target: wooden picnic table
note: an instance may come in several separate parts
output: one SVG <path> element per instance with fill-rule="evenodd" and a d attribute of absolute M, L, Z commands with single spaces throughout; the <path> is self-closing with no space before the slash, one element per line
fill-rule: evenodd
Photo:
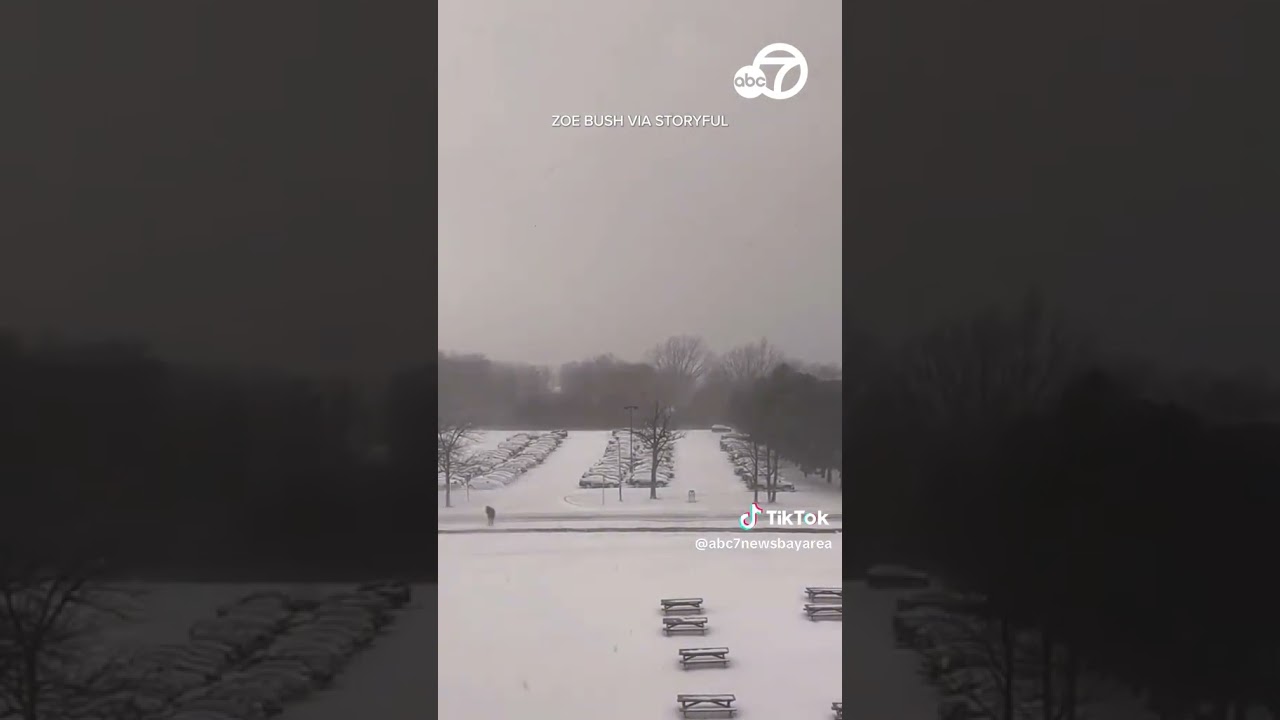
<path fill-rule="evenodd" d="M 680 694 L 676 696 L 683 716 L 687 718 L 691 713 L 697 715 L 725 714 L 729 717 L 733 717 L 738 708 L 732 707 L 737 698 L 732 694 Z"/>
<path fill-rule="evenodd" d="M 810 620 L 816 620 L 821 618 L 842 619 L 842 605 L 809 604 L 805 604 L 804 609 Z"/>
<path fill-rule="evenodd" d="M 660 600 L 660 605 L 665 613 L 686 612 L 699 612 L 702 610 L 703 598 L 669 598 Z"/>
<path fill-rule="evenodd" d="M 701 632 L 705 634 L 707 627 L 707 618 L 702 616 L 674 616 L 662 618 L 664 634 L 670 634 L 674 632 Z"/>
<path fill-rule="evenodd" d="M 842 601 L 843 591 L 843 587 L 806 587 L 805 591 L 811 602 L 822 599 Z"/>
<path fill-rule="evenodd" d="M 717 664 L 727 666 L 729 662 L 727 656 L 730 650 L 726 647 L 719 647 L 715 648 L 685 648 L 679 650 L 681 665 L 686 669 L 692 666 Z"/>

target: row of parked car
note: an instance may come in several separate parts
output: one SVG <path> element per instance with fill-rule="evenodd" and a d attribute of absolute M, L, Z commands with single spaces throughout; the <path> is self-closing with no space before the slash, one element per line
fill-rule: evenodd
<path fill-rule="evenodd" d="M 617 487 L 624 483 L 629 486 L 647 486 L 656 479 L 656 485 L 666 488 L 674 479 L 674 461 L 670 448 L 660 454 L 656 474 L 652 472 L 653 464 L 652 453 L 647 450 L 639 437 L 634 438 L 634 450 L 631 445 L 634 434 L 629 428 L 612 431 L 601 459 L 592 465 L 581 477 L 578 484 L 583 488 Z"/>
<path fill-rule="evenodd" d="M 461 487 L 469 484 L 472 489 L 495 489 L 509 484 L 529 470 L 543 462 L 561 443 L 568 434 L 567 430 L 554 430 L 547 432 L 522 432 L 513 434 L 494 448 L 484 450 L 471 457 L 465 465 L 469 470 L 451 472 L 451 481 L 454 487 Z M 445 484 L 444 472 L 438 473 L 438 488 L 443 489 Z"/>
<path fill-rule="evenodd" d="M 1002 687 L 1005 669 L 997 666 L 1003 662 L 999 629 L 983 618 L 984 599 L 980 596 L 961 594 L 934 586 L 898 597 L 892 623 L 896 647 L 919 653 L 921 675 L 937 689 L 941 697 L 938 709 L 938 720 L 995 720 L 1002 706 Z M 1043 706 L 1034 697 L 1034 678 L 1020 677 L 1015 665 L 1015 720 L 1036 720 L 1043 717 Z M 1015 635 L 1015 661 L 1019 666 L 1033 657 L 1032 665 L 1039 659 L 1038 639 L 1034 633 L 1020 632 Z M 903 583 L 895 587 L 919 587 L 923 585 Z M 899 579 L 910 580 L 910 573 L 902 573 Z"/>
<path fill-rule="evenodd" d="M 548 456 L 558 448 L 568 434 L 567 430 L 555 430 L 541 433 L 517 433 L 509 438 L 477 464 L 482 470 L 466 479 L 473 489 L 495 489 L 509 484 L 528 471 L 544 462 Z"/>
<path fill-rule="evenodd" d="M 161 646 L 140 652 L 112 672 L 116 692 L 100 695 L 90 702 L 64 710 L 59 716 L 86 720 L 106 718 L 113 720 L 263 720 L 281 712 L 285 705 L 329 684 L 356 652 L 369 645 L 391 621 L 394 612 L 411 599 L 410 586 L 396 581 L 363 585 L 353 592 L 338 593 L 318 600 L 306 600 L 281 592 L 256 592 L 218 610 L 215 618 L 199 621 L 189 629 L 189 643 Z"/>
<path fill-rule="evenodd" d="M 748 435 L 731 430 L 721 433 L 719 444 L 722 451 L 728 454 L 736 475 L 746 484 L 748 490 L 755 490 L 757 476 L 760 489 L 765 489 L 768 484 L 767 477 L 768 472 L 767 449 L 764 445 L 758 445 L 755 449 L 755 455 Z M 795 485 L 784 477 L 780 470 L 774 482 L 775 490 L 789 492 L 797 490 Z"/>

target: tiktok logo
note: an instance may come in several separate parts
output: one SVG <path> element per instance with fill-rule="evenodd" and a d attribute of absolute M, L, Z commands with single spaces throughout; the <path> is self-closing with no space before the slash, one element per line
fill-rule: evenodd
<path fill-rule="evenodd" d="M 753 502 L 748 512 L 741 515 L 739 519 L 739 525 L 744 530 L 752 530 L 756 526 L 758 516 L 763 512 L 757 503 Z"/>

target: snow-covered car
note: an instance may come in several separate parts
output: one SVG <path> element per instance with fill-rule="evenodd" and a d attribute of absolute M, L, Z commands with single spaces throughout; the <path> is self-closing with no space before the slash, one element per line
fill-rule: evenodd
<path fill-rule="evenodd" d="M 973 643 L 986 632 L 980 621 L 963 616 L 953 616 L 947 621 L 938 621 L 925 624 L 916 631 L 914 639 L 914 647 L 918 650 L 925 650 L 943 648 L 952 648 Z"/>
<path fill-rule="evenodd" d="M 286 662 L 298 665 L 305 669 L 306 674 L 322 687 L 328 685 L 341 667 L 342 659 L 330 652 L 328 648 L 311 645 L 296 644 L 291 646 L 269 649 L 263 657 L 265 662 L 276 663 Z"/>
<path fill-rule="evenodd" d="M 931 583 L 929 575 L 924 572 L 898 565 L 878 565 L 870 568 L 866 574 L 866 581 L 868 586 L 875 589 L 901 588 L 906 589 L 920 589 L 929 587 Z"/>
<path fill-rule="evenodd" d="M 938 720 L 991 720 L 990 708 L 999 706 L 998 701 L 989 705 L 974 698 L 960 697 L 945 698 L 938 706 Z M 997 700 L 994 695 L 988 699 Z"/>
<path fill-rule="evenodd" d="M 773 487 L 775 491 L 782 492 L 793 492 L 797 489 L 794 484 L 781 478 L 777 478 Z M 762 476 L 758 484 L 760 490 L 767 490 L 769 487 L 769 480 Z M 750 477 L 744 478 L 749 489 L 757 489 L 755 484 L 752 483 Z"/>
<path fill-rule="evenodd" d="M 129 697 L 102 697 L 91 706 L 76 707 L 73 717 L 152 718 L 168 720 L 263 720 L 282 712 L 284 704 L 302 697 L 331 681 L 335 673 L 360 649 L 372 642 L 391 617 L 391 610 L 406 603 L 411 594 L 408 584 L 397 581 L 381 581 L 360 586 L 353 592 L 333 593 L 324 598 L 273 591 L 254 593 L 218 608 L 216 617 L 194 623 L 189 632 L 190 644 L 159 646 L 134 655 L 120 662 L 119 677 L 130 685 Z"/>
<path fill-rule="evenodd" d="M 220 683 L 201 690 L 196 696 L 181 700 L 177 703 L 182 712 L 188 712 L 205 710 L 223 714 L 241 720 L 264 720 L 282 711 L 281 704 L 264 689 L 224 684 Z"/>
<path fill-rule="evenodd" d="M 465 478 L 459 475 L 453 475 L 450 479 L 449 484 L 454 488 L 461 488 L 466 482 Z M 438 473 L 438 489 L 444 489 L 446 485 L 445 475 L 442 473 Z"/>
<path fill-rule="evenodd" d="M 898 611 L 907 611 L 925 608 L 935 608 L 947 611 L 960 613 L 973 612 L 981 607 L 983 600 L 981 596 L 964 594 L 943 590 L 932 590 L 908 593 L 896 600 L 896 607 Z"/>
<path fill-rule="evenodd" d="M 205 686 L 209 682 L 209 677 L 202 673 L 179 669 L 170 667 L 157 669 L 139 678 L 133 684 L 139 693 L 165 697 L 174 697 Z"/>
<path fill-rule="evenodd" d="M 635 486 L 647 486 L 654 481 L 654 477 L 647 470 L 643 471 L 638 470 L 635 475 L 628 480 L 628 484 Z M 670 474 L 664 471 L 659 471 L 656 475 L 656 484 L 660 487 L 665 487 L 670 484 L 672 477 Z"/>
<path fill-rule="evenodd" d="M 580 487 L 617 487 L 620 481 L 632 487 L 647 485 L 650 481 L 653 458 L 640 447 L 640 441 L 637 437 L 634 458 L 629 451 L 631 435 L 626 429 L 612 431 L 603 454 L 583 476 L 579 483 Z M 669 484 L 673 478 L 671 454 L 666 452 L 658 460 L 658 485 L 663 486 Z"/>
<path fill-rule="evenodd" d="M 72 700 L 59 717 L 82 718 L 118 718 L 153 717 L 164 711 L 168 703 L 166 698 L 126 691 L 121 691 L 102 696 L 92 696 L 84 701 Z"/>
<path fill-rule="evenodd" d="M 598 488 L 603 487 L 616 486 L 616 481 L 599 474 L 589 474 L 583 476 L 579 482 L 579 486 L 585 488 Z"/>
<path fill-rule="evenodd" d="M 236 716 L 218 711 L 208 710 L 180 710 L 174 714 L 167 716 L 168 720 L 238 720 Z"/>
<path fill-rule="evenodd" d="M 929 681 L 935 684 L 940 684 L 942 676 L 951 672 L 967 668 L 982 668 L 987 666 L 991 660 L 989 654 L 985 651 L 969 644 L 962 644 L 952 647 L 930 648 L 921 650 L 922 672 Z"/>
<path fill-rule="evenodd" d="M 252 666 L 245 670 L 223 676 L 222 685 L 242 695 L 252 696 L 267 704 L 276 705 L 300 699 L 310 693 L 314 688 L 312 680 L 303 673 L 268 667 L 264 668 Z"/>
<path fill-rule="evenodd" d="M 376 595 L 386 600 L 389 608 L 398 609 L 409 603 L 412 599 L 412 588 L 408 583 L 400 580 L 380 580 L 360 585 L 356 590 L 357 592 Z"/>
<path fill-rule="evenodd" d="M 896 612 L 892 619 L 892 628 L 896 646 L 900 648 L 916 648 L 917 636 L 921 629 L 932 623 L 951 622 L 952 618 L 947 612 L 932 608 L 920 608 L 922 609 Z"/>
<path fill-rule="evenodd" d="M 984 691 L 994 689 L 993 675 L 988 669 L 980 667 L 967 667 L 944 673 L 938 679 L 938 688 L 942 694 L 950 696 L 967 696 L 980 694 Z"/>
<path fill-rule="evenodd" d="M 476 454 L 475 465 L 481 469 L 472 477 L 470 485 L 472 489 L 488 490 L 511 484 L 522 475 L 541 464 L 560 444 L 562 438 L 550 433 L 531 433 L 524 432 L 513 434 L 494 448 Z"/>
<path fill-rule="evenodd" d="M 519 475 L 537 464 L 532 459 L 524 456 L 517 456 L 502 463 L 495 468 L 495 471 L 508 473 L 513 476 Z"/>

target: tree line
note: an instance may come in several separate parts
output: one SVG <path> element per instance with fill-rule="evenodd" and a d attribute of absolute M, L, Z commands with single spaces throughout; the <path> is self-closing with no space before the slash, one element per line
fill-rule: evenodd
<path fill-rule="evenodd" d="M 763 376 L 734 387 L 729 398 L 728 416 L 736 429 L 747 434 L 753 457 L 753 486 L 766 488 L 768 502 L 776 501 L 777 483 L 783 461 L 791 462 L 807 473 L 817 473 L 832 483 L 836 472 L 843 474 L 843 380 L 825 379 L 803 371 L 783 362 L 772 368 Z"/>
<path fill-rule="evenodd" d="M 328 573 L 345 566 L 349 571 L 388 556 L 370 553 L 371 548 L 388 541 L 391 555 L 411 539 L 430 542 L 433 527 L 386 496 L 419 491 L 373 460 L 381 424 L 359 388 L 340 380 L 312 379 L 265 371 L 190 367 L 160 359 L 141 344 L 121 342 L 85 343 L 26 341 L 11 333 L 0 335 L 0 503 L 0 550 L 65 556 L 77 550 L 110 558 L 115 571 L 156 573 L 169 577 Z M 422 490 L 417 499 L 429 507 L 432 495 Z"/>
<path fill-rule="evenodd" d="M 457 440 L 476 427 L 529 427 L 616 428 L 633 421 L 646 452 L 669 451 L 685 428 L 731 423 L 750 436 L 759 458 L 756 486 L 766 485 L 770 503 L 776 498 L 775 483 L 783 460 L 825 475 L 829 482 L 841 468 L 841 369 L 834 365 L 813 365 L 789 359 L 764 337 L 717 356 L 699 336 L 673 336 L 651 348 L 643 362 L 625 362 L 608 355 L 563 365 L 555 375 L 543 367 L 495 363 L 481 356 L 438 354 L 437 472 L 447 478 L 466 465 L 468 443 Z M 426 431 L 434 368 L 424 367 L 398 375 L 391 392 L 393 427 L 417 429 L 392 438 L 391 454 L 427 471 L 425 450 L 412 440 Z M 651 470 L 651 495 L 656 497 L 656 461 Z M 629 405 L 639 416 L 623 413 Z"/>
<path fill-rule="evenodd" d="M 1020 306 L 993 310 L 942 326 L 910 342 L 863 359 L 857 374 L 846 370 L 844 445 L 848 460 L 844 524 L 846 563 L 897 561 L 922 566 L 954 588 L 986 598 L 981 612 L 1007 669 L 993 718 L 1029 717 L 1016 678 L 1029 673 L 1033 718 L 1051 720 L 1082 719 L 1081 677 L 1106 677 L 1135 691 L 1162 720 L 1243 720 L 1249 707 L 1264 707 L 1280 719 L 1280 594 L 1268 559 L 1280 504 L 1280 407 L 1275 389 L 1259 374 L 1177 376 L 1109 357 L 1031 299 Z M 1015 660 L 1026 637 L 1037 638 L 1038 658 Z"/>
<path fill-rule="evenodd" d="M 678 411 L 680 422 L 688 428 L 726 422 L 731 394 L 735 389 L 765 376 L 786 360 L 795 368 L 826 379 L 841 377 L 838 365 L 806 364 L 786 359 L 784 352 L 765 339 L 735 347 L 721 354 L 715 353 L 701 337 L 677 334 L 657 344 L 639 361 L 624 360 L 608 354 L 563 364 L 557 368 L 492 360 L 481 355 L 439 352 L 435 364 L 405 371 L 399 380 L 409 387 L 428 376 L 438 381 L 442 413 L 485 427 L 603 429 L 618 427 L 626 419 L 622 409 L 655 393 Z"/>

